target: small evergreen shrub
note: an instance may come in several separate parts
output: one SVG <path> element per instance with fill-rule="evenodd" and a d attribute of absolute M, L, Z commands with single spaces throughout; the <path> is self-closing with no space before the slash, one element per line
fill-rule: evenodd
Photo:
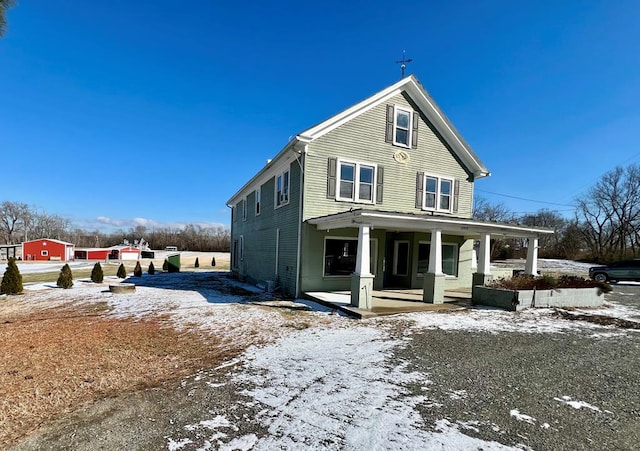
<path fill-rule="evenodd" d="M 66 289 L 70 289 L 73 285 L 73 279 L 72 272 L 68 264 L 65 264 L 61 269 L 57 282 L 58 287 Z"/>
<path fill-rule="evenodd" d="M 200 264 L 199 263 L 199 258 L 197 257 L 195 261 L 194 267 L 197 268 L 199 268 Z"/>
<path fill-rule="evenodd" d="M 126 269 L 123 263 L 121 263 L 117 271 L 117 277 L 123 279 L 127 277 L 127 274 Z"/>
<path fill-rule="evenodd" d="M 216 266 L 216 261 L 214 256 L 212 259 L 211 266 L 214 267 Z"/>
<path fill-rule="evenodd" d="M 148 269 L 148 274 L 150 275 L 154 275 L 155 273 L 155 268 L 153 262 L 150 262 Z"/>
<path fill-rule="evenodd" d="M 134 276 L 137 277 L 142 277 L 142 269 L 139 261 L 138 260 L 134 269 Z"/>
<path fill-rule="evenodd" d="M 163 271 L 167 271 L 168 269 L 168 261 L 166 258 L 163 263 L 162 268 Z"/>
<path fill-rule="evenodd" d="M 104 274 L 101 266 L 99 262 L 96 262 L 92 270 L 91 277 L 92 282 L 97 283 L 102 283 L 104 278 Z"/>
<path fill-rule="evenodd" d="M 0 287 L 0 293 L 5 294 L 20 294 L 23 290 L 22 277 L 17 266 L 15 258 L 11 257 L 8 261 L 8 264 L 1 282 Z"/>

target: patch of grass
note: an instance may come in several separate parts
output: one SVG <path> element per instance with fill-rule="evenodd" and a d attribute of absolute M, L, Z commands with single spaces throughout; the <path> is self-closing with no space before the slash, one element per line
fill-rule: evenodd
<path fill-rule="evenodd" d="M 310 327 L 310 324 L 306 322 L 288 322 L 282 325 L 285 327 L 292 328 L 298 330 L 302 330 L 306 329 Z"/>
<path fill-rule="evenodd" d="M 155 386 L 183 377 L 203 367 L 211 367 L 238 354 L 242 350 L 230 346 L 219 337 L 200 335 L 192 331 L 175 331 L 164 318 L 141 320 L 104 317 L 102 312 L 108 308 L 106 303 L 75 305 L 33 313 L 0 317 L 0 433 L 0 448 L 13 443 L 48 421 L 101 398 L 136 389 Z"/>

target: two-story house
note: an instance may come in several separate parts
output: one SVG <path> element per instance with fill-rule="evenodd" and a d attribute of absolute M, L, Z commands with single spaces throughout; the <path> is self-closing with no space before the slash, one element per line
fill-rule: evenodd
<path fill-rule="evenodd" d="M 481 284 L 491 277 L 489 262 L 489 243 L 492 236 L 513 236 L 529 238 L 526 273 L 537 273 L 537 236 L 550 230 L 505 224 L 487 223 L 472 220 L 474 182 L 491 174 L 414 76 L 409 76 L 385 89 L 297 135 L 257 174 L 230 198 L 227 204 L 232 210 L 231 238 L 232 248 L 231 269 L 236 276 L 254 283 L 276 284 L 286 293 L 299 297 L 303 292 L 351 290 L 352 306 L 370 309 L 372 290 L 423 288 L 425 302 L 444 302 L 444 290 Z M 474 257 L 474 243 L 480 240 L 478 263 Z"/>

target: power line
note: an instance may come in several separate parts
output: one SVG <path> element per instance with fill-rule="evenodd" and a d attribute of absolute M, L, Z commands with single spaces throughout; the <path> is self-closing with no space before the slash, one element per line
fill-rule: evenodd
<path fill-rule="evenodd" d="M 570 207 L 576 207 L 573 205 L 563 204 L 536 200 L 518 197 L 516 196 L 507 195 L 493 192 L 480 189 L 476 189 L 476 191 L 482 192 L 486 193 L 505 197 L 519 200 L 538 203 L 552 205 Z"/>

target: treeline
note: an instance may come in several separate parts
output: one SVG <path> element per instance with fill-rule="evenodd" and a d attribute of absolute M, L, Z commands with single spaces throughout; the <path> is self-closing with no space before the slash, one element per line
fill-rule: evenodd
<path fill-rule="evenodd" d="M 180 250 L 229 252 L 230 246 L 230 231 L 224 227 L 203 227 L 199 225 L 190 224 L 182 228 L 162 227 L 149 228 L 142 226 L 137 226 L 128 230 L 117 230 L 108 234 L 97 230 L 90 231 L 74 227 L 69 220 L 57 215 L 51 215 L 41 212 L 26 204 L 18 202 L 5 201 L 0 204 L 0 244 L 18 244 L 24 241 L 42 238 L 51 238 L 69 242 L 74 244 L 78 247 L 107 247 L 127 242 L 131 244 L 137 243 L 140 239 L 144 239 L 152 249 L 163 249 L 167 246 L 176 246 Z"/>
<path fill-rule="evenodd" d="M 584 194 L 575 199 L 576 210 L 571 218 L 564 217 L 557 212 L 544 209 L 532 214 L 518 215 L 511 212 L 502 204 L 492 204 L 481 198 L 477 199 L 474 205 L 474 219 L 514 223 L 530 226 L 545 227 L 555 230 L 555 234 L 541 237 L 539 241 L 539 256 L 545 258 L 567 258 L 604 263 L 627 258 L 635 258 L 640 256 L 640 165 L 633 165 L 626 168 L 618 167 L 604 174 L 600 180 Z M 522 257 L 526 251 L 526 240 L 505 239 L 492 241 L 491 257 L 495 259 Z"/>

